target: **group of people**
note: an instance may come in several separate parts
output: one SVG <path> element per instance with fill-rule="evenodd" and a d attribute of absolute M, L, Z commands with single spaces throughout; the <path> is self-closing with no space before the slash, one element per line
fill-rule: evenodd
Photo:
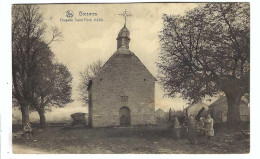
<path fill-rule="evenodd" d="M 172 113 L 171 109 L 170 108 L 169 114 L 170 128 L 174 128 L 174 132 L 177 138 L 181 138 L 180 137 L 182 131 L 183 135 L 186 134 L 187 139 L 190 144 L 195 144 L 195 141 L 196 143 L 198 137 L 206 137 L 208 143 L 209 142 L 210 142 L 212 137 L 214 136 L 214 127 L 213 129 L 214 122 L 210 115 L 210 114 L 203 116 L 197 121 L 193 115 L 190 115 L 187 119 L 184 115 L 183 117 L 180 124 L 179 120 L 177 116 L 173 116 Z"/>
<path fill-rule="evenodd" d="M 202 136 L 206 136 L 207 140 L 207 142 L 210 142 L 212 137 L 214 136 L 214 130 L 213 125 L 214 127 L 214 122 L 209 113 L 205 117 L 201 117 L 199 121 L 196 121 L 193 115 L 190 115 L 187 124 L 187 136 L 189 143 L 194 144 L 199 136 L 202 137 Z"/>

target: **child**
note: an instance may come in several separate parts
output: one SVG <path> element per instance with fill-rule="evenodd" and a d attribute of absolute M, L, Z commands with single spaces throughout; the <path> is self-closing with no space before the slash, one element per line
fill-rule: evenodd
<path fill-rule="evenodd" d="M 28 140 L 30 139 L 31 136 L 32 138 L 32 129 L 29 123 L 27 122 L 24 127 L 24 131 L 25 135 Z"/>

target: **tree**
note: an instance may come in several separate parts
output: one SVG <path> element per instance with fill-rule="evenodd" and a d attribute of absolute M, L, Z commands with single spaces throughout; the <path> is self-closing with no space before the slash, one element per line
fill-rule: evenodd
<path fill-rule="evenodd" d="M 36 88 L 34 84 L 37 78 L 35 73 L 38 71 L 37 66 L 41 60 L 54 56 L 47 51 L 46 50 L 50 48 L 46 47 L 53 42 L 60 40 L 61 36 L 61 32 L 56 28 L 52 29 L 51 39 L 49 40 L 44 39 L 46 32 L 47 26 L 43 23 L 43 19 L 42 14 L 39 13 L 39 8 L 34 5 L 14 5 L 12 15 L 12 70 L 13 92 L 13 98 L 16 98 L 17 102 L 21 108 L 22 116 L 22 121 L 23 125 L 30 123 L 29 116 L 29 110 L 33 103 L 34 99 L 35 90 Z"/>
<path fill-rule="evenodd" d="M 35 93 L 33 106 L 38 113 L 40 117 L 40 124 L 41 126 L 45 126 L 46 119 L 45 118 L 45 108 L 47 105 L 51 105 L 61 107 L 65 106 L 67 103 L 72 102 L 71 95 L 71 91 L 72 89 L 71 84 L 72 80 L 72 76 L 67 67 L 64 65 L 60 63 L 51 63 L 47 62 L 49 63 L 43 63 L 43 66 L 39 66 L 39 70 L 37 74 L 38 81 L 35 85 Z"/>
<path fill-rule="evenodd" d="M 159 36 L 161 44 L 161 50 L 158 65 L 160 72 L 159 78 L 168 96 L 175 97 L 180 93 L 182 98 L 189 100 L 192 104 L 201 100 L 206 96 L 212 96 L 221 92 L 226 95 L 228 104 L 228 123 L 236 125 L 240 119 L 239 109 L 239 105 L 241 98 L 244 94 L 249 93 L 250 54 L 250 26 L 249 3 L 208 3 L 198 7 L 182 16 L 178 15 L 163 15 L 163 22 L 164 26 Z"/>
<path fill-rule="evenodd" d="M 88 105 L 88 87 L 90 80 L 91 80 L 95 77 L 102 67 L 103 66 L 103 62 L 100 60 L 98 60 L 92 64 L 88 65 L 84 71 L 82 72 L 80 72 L 81 80 L 79 87 L 80 99 L 84 104 Z"/>

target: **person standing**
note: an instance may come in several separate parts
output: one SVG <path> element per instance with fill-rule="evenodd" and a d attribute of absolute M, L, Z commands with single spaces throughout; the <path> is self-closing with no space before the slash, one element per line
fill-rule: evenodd
<path fill-rule="evenodd" d="M 191 115 L 189 116 L 188 125 L 188 130 L 187 134 L 188 142 L 191 144 L 195 144 L 196 140 L 197 133 L 196 120 L 195 120 L 193 115 Z"/>
<path fill-rule="evenodd" d="M 173 124 L 176 136 L 179 140 L 180 137 L 180 130 L 181 126 L 180 125 L 177 117 L 174 117 L 173 122 Z"/>
<path fill-rule="evenodd" d="M 212 137 L 214 136 L 214 130 L 213 125 L 214 127 L 214 121 L 211 117 L 210 114 L 208 114 L 206 119 L 205 120 L 205 126 L 206 132 L 207 142 L 210 142 Z"/>
<path fill-rule="evenodd" d="M 201 117 L 198 124 L 199 132 L 199 136 L 205 136 L 205 121 L 204 123 L 205 119 L 204 117 Z"/>
<path fill-rule="evenodd" d="M 169 121 L 171 121 L 172 115 L 172 109 L 170 107 L 169 112 Z"/>

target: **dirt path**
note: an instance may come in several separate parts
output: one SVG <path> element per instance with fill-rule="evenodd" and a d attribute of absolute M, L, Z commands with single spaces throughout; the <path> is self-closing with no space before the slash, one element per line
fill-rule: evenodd
<path fill-rule="evenodd" d="M 35 148 L 28 147 L 23 145 L 13 144 L 13 153 L 16 154 L 49 154 L 53 152 L 49 152 L 45 151 Z"/>
<path fill-rule="evenodd" d="M 200 153 L 204 154 L 225 153 L 249 153 L 249 139 L 247 140 L 240 138 L 242 134 L 237 134 L 239 138 L 237 138 L 235 133 L 227 134 L 223 132 L 217 132 L 213 142 L 207 145 L 204 138 L 195 145 L 192 145 L 188 143 L 186 138 L 182 138 L 178 140 L 175 139 L 171 132 L 165 128 L 151 127 L 141 127 L 119 128 L 103 128 L 89 129 L 78 127 L 67 129 L 60 127 L 48 127 L 44 130 L 38 131 L 35 127 L 33 136 L 31 140 L 28 140 L 24 137 L 13 139 L 13 153 L 29 153 L 38 154 L 51 153 L 68 154 L 72 153 L 77 154 L 94 154 L 98 153 L 105 154 L 133 154 L 173 154 L 184 153 L 189 154 Z"/>

